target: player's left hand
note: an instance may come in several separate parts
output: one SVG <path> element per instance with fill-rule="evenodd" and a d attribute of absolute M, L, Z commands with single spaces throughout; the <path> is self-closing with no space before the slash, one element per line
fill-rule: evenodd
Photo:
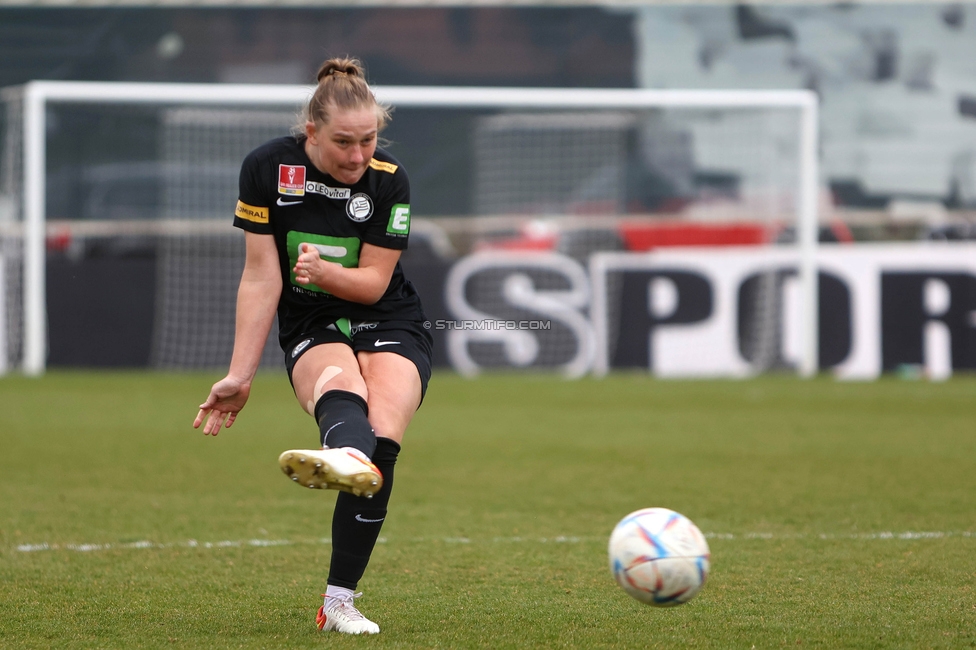
<path fill-rule="evenodd" d="M 214 384 L 206 401 L 202 404 L 193 424 L 193 428 L 198 428 L 204 423 L 203 434 L 217 436 L 222 426 L 230 428 L 236 419 L 237 415 L 244 406 L 249 396 L 250 384 L 228 376 Z"/>

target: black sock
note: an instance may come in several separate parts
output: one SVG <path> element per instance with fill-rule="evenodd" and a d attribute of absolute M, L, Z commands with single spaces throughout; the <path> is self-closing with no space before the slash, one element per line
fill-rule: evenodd
<path fill-rule="evenodd" d="M 372 498 L 358 497 L 346 492 L 339 492 L 332 521 L 332 552 L 328 584 L 354 590 L 365 571 L 386 515 L 393 484 L 394 468 L 400 448 L 399 444 L 392 439 L 380 437 L 376 439 L 376 448 L 372 460 L 383 477 L 383 487 Z"/>
<path fill-rule="evenodd" d="M 368 406 L 363 398 L 352 392 L 340 390 L 330 390 L 322 395 L 315 406 L 315 416 L 320 428 L 320 436 L 321 446 L 330 448 L 351 447 L 356 448 L 371 458 L 376 447 L 376 438 L 368 419 Z"/>

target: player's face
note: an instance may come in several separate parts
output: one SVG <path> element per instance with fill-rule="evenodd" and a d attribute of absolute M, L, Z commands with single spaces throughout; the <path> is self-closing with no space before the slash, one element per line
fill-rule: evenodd
<path fill-rule="evenodd" d="M 344 184 L 355 184 L 365 172 L 376 148 L 378 133 L 378 123 L 376 111 L 371 107 L 342 110 L 337 108 L 333 111 L 327 124 L 316 125 L 309 121 L 306 126 L 307 143 L 306 152 L 317 168 Z"/>

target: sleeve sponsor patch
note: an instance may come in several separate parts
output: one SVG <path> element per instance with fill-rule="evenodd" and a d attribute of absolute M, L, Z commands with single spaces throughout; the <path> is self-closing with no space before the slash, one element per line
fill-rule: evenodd
<path fill-rule="evenodd" d="M 246 204 L 239 200 L 236 207 L 235 216 L 248 221 L 261 224 L 269 224 L 269 208 L 265 207 L 257 207 Z"/>
<path fill-rule="evenodd" d="M 369 167 L 378 171 L 383 171 L 391 174 L 395 173 L 398 168 L 398 165 L 386 162 L 380 161 L 374 158 L 370 159 Z"/>
<path fill-rule="evenodd" d="M 392 206 L 387 229 L 388 234 L 396 236 L 405 236 L 409 234 L 410 226 L 410 208 L 409 204 L 396 204 Z"/>

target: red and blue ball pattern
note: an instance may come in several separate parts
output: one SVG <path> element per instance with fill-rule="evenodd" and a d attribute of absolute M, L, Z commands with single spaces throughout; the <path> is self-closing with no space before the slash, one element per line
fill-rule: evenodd
<path fill-rule="evenodd" d="M 665 508 L 646 508 L 629 514 L 618 523 L 610 537 L 609 548 L 610 567 L 615 579 L 625 592 L 640 601 L 653 606 L 665 607 L 683 604 L 695 597 L 706 581 L 710 567 L 710 552 L 704 536 L 694 523 L 685 516 Z"/>

